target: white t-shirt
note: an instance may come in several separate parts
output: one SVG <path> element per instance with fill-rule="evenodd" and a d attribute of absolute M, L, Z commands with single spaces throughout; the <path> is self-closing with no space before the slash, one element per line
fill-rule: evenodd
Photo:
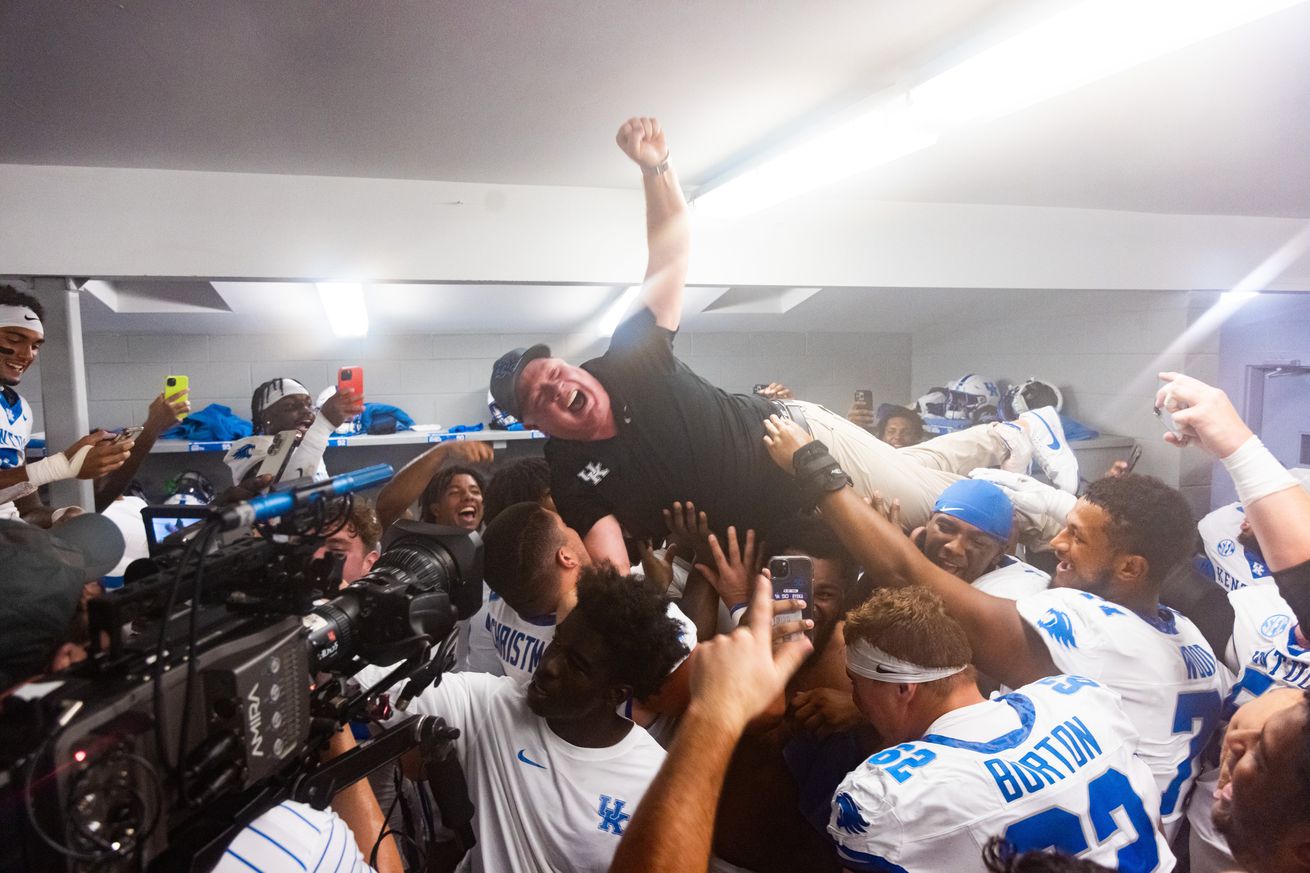
<path fill-rule="evenodd" d="M 1009 555 L 1003 555 L 1001 564 L 995 569 L 979 577 L 972 583 L 973 587 L 988 594 L 1012 600 L 1017 600 L 1024 596 L 1045 590 L 1049 587 L 1050 577 L 1043 571 Z"/>
<path fill-rule="evenodd" d="M 607 871 L 622 834 L 666 755 L 645 730 L 633 724 L 627 736 L 613 746 L 598 749 L 577 747 L 556 736 L 527 706 L 524 686 L 510 678 L 471 673 L 445 675 L 439 688 L 426 690 L 411 704 L 412 713 L 439 716 L 462 733 L 456 744 L 476 811 L 473 824 L 478 844 L 472 851 L 472 870 L 499 873 L 525 873 L 529 871 Z M 377 682 L 387 669 L 369 666 L 359 675 L 360 683 Z"/>
<path fill-rule="evenodd" d="M 1218 725 L 1223 699 L 1231 684 L 1231 674 L 1217 659 L 1200 631 L 1185 617 L 1163 606 L 1153 622 L 1090 593 L 1068 588 L 1057 588 L 1024 597 L 1015 603 L 1023 619 L 1039 633 L 1059 671 L 1094 678 L 1119 694 L 1124 711 L 1141 736 L 1138 752 L 1155 776 L 1161 799 L 1161 816 L 1170 839 L 1180 823 L 1203 750 Z"/>
<path fill-rule="evenodd" d="M 1240 503 L 1235 502 L 1214 510 L 1201 519 L 1197 526 L 1204 545 L 1208 570 L 1215 582 L 1230 591 L 1257 584 L 1272 584 L 1273 578 L 1261 555 L 1245 548 L 1237 539 L 1244 516 L 1244 510 Z"/>
<path fill-rule="evenodd" d="M 279 481 L 288 481 L 311 476 L 315 482 L 329 477 L 322 459 L 334 426 L 320 413 L 306 431 L 288 463 Z M 238 485 L 246 478 L 256 472 L 267 455 L 274 438 L 272 434 L 260 434 L 243 438 L 233 443 L 223 457 L 232 472 L 234 485 Z"/>
<path fill-rule="evenodd" d="M 212 873 L 250 873 L 254 871 L 301 871 L 308 873 L 357 873 L 374 870 L 366 862 L 350 829 L 331 809 L 321 811 L 295 801 L 285 801 L 258 817 L 233 838 Z"/>
<path fill-rule="evenodd" d="M 1239 707 L 1269 690 L 1286 687 L 1310 689 L 1310 651 L 1300 647 L 1296 640 L 1297 621 L 1291 609 L 1273 584 L 1256 584 L 1238 588 L 1227 595 L 1234 611 L 1234 626 L 1225 660 L 1238 677 L 1227 696 L 1221 720 L 1226 723 Z M 1199 780 L 1188 816 L 1196 835 L 1222 851 L 1228 852 L 1226 840 L 1214 827 L 1211 816 L 1214 789 L 1218 780 L 1218 767 L 1213 765 Z"/>
<path fill-rule="evenodd" d="M 7 386 L 0 390 L 0 469 L 14 469 L 24 465 L 26 448 L 31 438 L 32 414 L 30 405 L 13 389 Z M 0 519 L 19 519 L 19 512 L 12 502 L 38 490 L 30 483 L 24 482 L 0 490 Z"/>
<path fill-rule="evenodd" d="M 1135 754 L 1138 734 L 1110 689 L 1079 676 L 1053 676 L 1001 697 L 955 710 L 934 721 L 923 738 L 876 753 L 845 778 L 834 795 L 828 833 L 836 841 L 843 866 L 856 871 L 982 871 L 982 848 L 992 836 L 1003 836 L 1021 850 L 1054 847 L 1116 869 L 1141 873 L 1171 871 L 1175 861 L 1159 829 L 1159 796 L 1150 770 Z"/>

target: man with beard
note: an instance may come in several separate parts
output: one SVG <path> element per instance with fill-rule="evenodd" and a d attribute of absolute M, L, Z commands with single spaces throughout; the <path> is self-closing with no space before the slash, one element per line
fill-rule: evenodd
<path fill-rule="evenodd" d="M 27 465 L 25 455 L 32 428 L 32 409 L 15 389 L 36 358 L 44 341 L 43 308 L 37 299 L 8 285 L 0 285 L 0 518 L 19 519 L 47 529 L 53 523 L 55 510 L 42 504 L 37 493 L 40 486 L 56 481 L 71 479 L 96 479 L 122 466 L 130 455 L 133 444 L 131 440 L 111 443 L 112 434 L 100 430 L 80 439 L 66 450 Z"/>
<path fill-rule="evenodd" d="M 1233 502 L 1212 511 L 1198 522 L 1198 531 L 1203 543 L 1205 558 L 1199 569 L 1226 590 L 1231 591 L 1258 584 L 1272 584 L 1273 576 L 1241 502 Z M 1299 481 L 1302 488 L 1310 492 L 1310 469 L 1300 468 L 1288 471 Z"/>
<path fill-rule="evenodd" d="M 1180 823 L 1202 750 L 1215 730 L 1231 678 L 1193 622 L 1159 603 L 1160 584 L 1190 554 L 1193 520 L 1183 495 L 1154 478 L 1134 475 L 1096 480 L 1067 516 L 1065 527 L 1050 543 L 1060 561 L 1052 588 L 1013 601 L 987 594 L 931 563 L 898 530 L 856 495 L 846 475 L 825 448 L 798 427 L 775 416 L 765 422 L 768 450 L 779 467 L 797 476 L 801 489 L 812 497 L 845 544 L 879 584 L 888 587 L 923 586 L 937 594 L 968 635 L 977 668 L 1012 689 L 1061 672 L 1096 679 L 1122 697 L 1124 710 L 1142 736 L 1141 754 L 1158 782 L 1165 833 L 1171 837 Z"/>
<path fill-rule="evenodd" d="M 440 716 L 462 733 L 456 745 L 476 811 L 473 825 L 478 840 L 471 859 L 473 871 L 589 871 L 606 869 L 630 819 L 664 759 L 664 750 L 641 728 L 616 713 L 616 708 L 631 695 L 640 697 L 653 692 L 679 658 L 685 656 L 678 623 L 667 616 L 663 599 L 649 588 L 608 568 L 586 570 L 577 584 L 577 604 L 558 627 L 529 684 L 509 678 L 470 673 L 446 674 L 438 688 L 429 688 L 413 701 L 411 713 Z M 368 667 L 359 676 L 361 684 L 371 684 L 385 676 L 388 668 Z"/>

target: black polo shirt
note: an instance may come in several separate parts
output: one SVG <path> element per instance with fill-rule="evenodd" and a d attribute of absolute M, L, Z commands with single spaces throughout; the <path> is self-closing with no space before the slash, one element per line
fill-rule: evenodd
<path fill-rule="evenodd" d="M 675 501 L 693 501 L 720 535 L 730 524 L 762 532 L 800 508 L 800 498 L 792 480 L 771 461 L 762 440 L 764 419 L 774 410 L 768 401 L 755 395 L 730 394 L 704 380 L 673 355 L 674 332 L 657 326 L 653 312 L 646 307 L 619 326 L 605 355 L 581 365 L 596 377 L 609 394 L 618 433 L 611 439 L 590 442 L 551 438 L 544 451 L 551 468 L 553 498 L 566 523 L 584 536 L 597 521 L 612 513 L 634 537 L 660 537 L 667 531 L 661 512 Z"/>

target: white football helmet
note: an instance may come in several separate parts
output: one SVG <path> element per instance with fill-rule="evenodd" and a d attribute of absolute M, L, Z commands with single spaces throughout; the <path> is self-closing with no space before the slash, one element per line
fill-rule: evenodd
<path fill-rule="evenodd" d="M 960 420 L 967 420 L 974 423 L 997 420 L 997 405 L 1002 398 L 995 382 L 974 374 L 968 374 L 950 382 L 945 386 L 932 388 L 916 402 L 916 410 L 921 415 Z"/>
<path fill-rule="evenodd" d="M 1001 417 L 1007 421 L 1015 420 L 1024 412 L 1049 406 L 1058 412 L 1062 410 L 1063 400 L 1061 391 L 1052 383 L 1030 376 L 1026 381 L 1008 388 L 1001 400 L 998 409 Z"/>

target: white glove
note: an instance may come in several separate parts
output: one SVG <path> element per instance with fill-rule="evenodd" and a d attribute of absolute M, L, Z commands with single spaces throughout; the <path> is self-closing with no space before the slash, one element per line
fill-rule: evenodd
<path fill-rule="evenodd" d="M 1077 497 L 1039 481 L 1030 476 L 991 468 L 977 468 L 970 473 L 970 478 L 991 482 L 1004 490 L 1018 512 L 1034 520 L 1046 518 L 1062 526 L 1065 518 L 1077 502 Z"/>

